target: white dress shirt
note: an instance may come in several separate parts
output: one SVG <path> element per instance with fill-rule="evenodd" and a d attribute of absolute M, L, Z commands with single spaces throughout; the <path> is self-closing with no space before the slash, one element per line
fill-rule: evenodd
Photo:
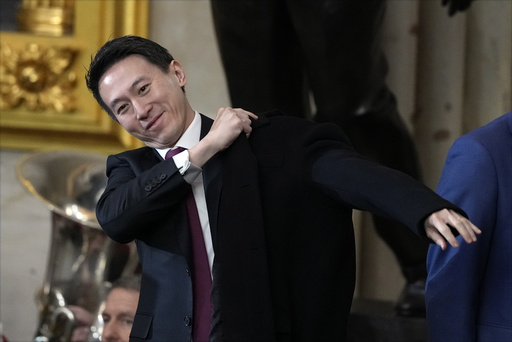
<path fill-rule="evenodd" d="M 186 181 L 192 185 L 192 189 L 198 212 L 202 230 L 211 273 L 213 263 L 214 255 L 211 233 L 203 183 L 202 169 L 190 163 L 188 150 L 197 144 L 200 141 L 201 119 L 199 114 L 196 110 L 195 116 L 191 124 L 184 133 L 173 148 L 182 147 L 187 149 L 173 157 L 174 162 Z M 156 149 L 165 160 L 165 155 L 171 148 L 166 149 Z"/>

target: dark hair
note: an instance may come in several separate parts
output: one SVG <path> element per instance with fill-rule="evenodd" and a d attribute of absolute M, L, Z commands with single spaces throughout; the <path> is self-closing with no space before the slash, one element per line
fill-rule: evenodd
<path fill-rule="evenodd" d="M 112 287 L 111 287 L 109 292 L 113 290 L 113 289 L 120 288 L 140 292 L 141 284 L 141 275 L 139 274 L 133 274 L 135 275 L 130 275 L 119 278 L 115 281 L 113 282 Z"/>
<path fill-rule="evenodd" d="M 98 51 L 94 57 L 91 57 L 91 62 L 85 77 L 87 86 L 100 106 L 115 120 L 115 116 L 101 98 L 99 91 L 99 82 L 104 73 L 115 64 L 129 56 L 136 54 L 141 56 L 151 63 L 155 65 L 165 73 L 169 73 L 169 65 L 174 59 L 167 49 L 155 42 L 148 39 L 136 36 L 123 36 L 111 40 L 104 44 Z"/>

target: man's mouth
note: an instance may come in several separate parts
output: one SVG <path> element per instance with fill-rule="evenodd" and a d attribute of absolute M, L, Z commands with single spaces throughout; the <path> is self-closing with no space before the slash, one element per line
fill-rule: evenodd
<path fill-rule="evenodd" d="M 162 113 L 157 115 L 146 125 L 145 130 L 149 130 L 150 129 L 155 125 L 158 120 L 162 115 Z"/>

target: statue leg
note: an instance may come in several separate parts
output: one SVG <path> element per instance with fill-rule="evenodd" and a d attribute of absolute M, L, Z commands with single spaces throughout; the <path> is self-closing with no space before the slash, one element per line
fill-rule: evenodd
<path fill-rule="evenodd" d="M 307 99 L 304 81 L 303 62 L 297 39 L 287 11 L 285 1 L 280 0 L 270 1 L 248 0 L 232 1 L 212 0 L 211 5 L 216 35 L 228 86 L 232 106 L 239 107 L 256 112 L 262 112 L 272 109 L 279 108 L 289 115 L 304 117 Z"/>

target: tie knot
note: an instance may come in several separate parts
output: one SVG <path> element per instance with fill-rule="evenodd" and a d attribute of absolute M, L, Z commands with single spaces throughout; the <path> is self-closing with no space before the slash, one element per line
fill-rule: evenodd
<path fill-rule="evenodd" d="M 166 159 L 172 158 L 175 155 L 187 149 L 183 148 L 184 147 L 177 147 L 174 149 L 172 149 L 167 152 L 165 158 Z"/>

